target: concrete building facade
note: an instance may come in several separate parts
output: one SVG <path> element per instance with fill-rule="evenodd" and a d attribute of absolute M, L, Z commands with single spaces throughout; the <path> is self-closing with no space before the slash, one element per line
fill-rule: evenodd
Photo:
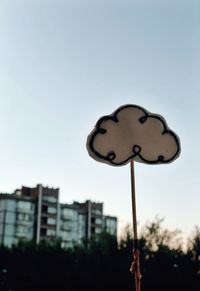
<path fill-rule="evenodd" d="M 59 238 L 61 241 L 63 247 L 71 247 L 76 243 L 80 243 L 84 239 L 88 239 L 92 236 L 100 233 L 104 230 L 113 235 L 117 235 L 117 218 L 112 216 L 103 216 L 103 203 L 92 202 L 88 200 L 83 203 L 75 202 L 71 204 L 64 204 L 59 202 L 59 189 L 44 187 L 39 183 L 37 186 L 32 188 L 23 186 L 21 189 L 17 189 L 13 194 L 0 194 L 0 243 L 7 246 L 11 246 L 18 243 L 21 240 L 34 240 L 37 244 L 42 240 L 51 240 Z"/>

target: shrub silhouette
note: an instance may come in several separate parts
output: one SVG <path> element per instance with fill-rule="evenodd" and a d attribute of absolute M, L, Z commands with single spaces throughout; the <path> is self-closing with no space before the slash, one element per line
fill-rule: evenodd
<path fill-rule="evenodd" d="M 5 291 L 43 291 L 58 290 L 81 291 L 85 290 L 90 291 L 106 291 L 111 290 L 130 291 L 134 291 L 134 282 L 133 275 L 128 271 L 132 261 L 132 250 L 133 244 L 130 232 L 126 229 L 124 237 L 118 243 L 115 237 L 105 232 L 69 249 L 62 249 L 60 241 L 46 242 L 36 245 L 32 242 L 22 242 L 10 249 L 0 246 L 0 290 Z M 158 219 L 153 222 L 146 224 L 142 230 L 139 243 L 141 256 L 140 257 L 142 272 L 142 291 L 179 291 L 195 291 L 199 291 L 200 281 L 200 231 L 197 227 L 194 233 L 188 244 L 187 250 L 183 252 L 179 238 L 179 231 L 171 232 L 161 227 L 162 219 Z"/>

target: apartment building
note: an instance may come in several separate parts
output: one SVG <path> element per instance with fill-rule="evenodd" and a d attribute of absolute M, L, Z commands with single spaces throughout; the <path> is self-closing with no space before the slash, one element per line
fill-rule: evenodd
<path fill-rule="evenodd" d="M 103 203 L 92 202 L 88 200 L 83 203 L 77 202 L 70 204 L 59 203 L 59 189 L 55 188 L 43 187 L 40 183 L 37 186 L 32 188 L 23 186 L 12 194 L 0 194 L 0 243 L 4 245 L 9 246 L 16 244 L 21 240 L 35 240 L 36 244 L 43 240 L 50 240 L 60 238 L 62 242 L 62 247 L 71 247 L 76 243 L 80 243 L 84 239 L 88 239 L 93 235 L 100 233 L 104 230 L 114 235 L 117 235 L 117 218 L 112 216 L 103 216 Z"/>
<path fill-rule="evenodd" d="M 35 207 L 35 211 L 34 215 L 35 220 L 34 229 L 34 238 L 38 244 L 42 239 L 47 238 L 52 239 L 58 237 L 59 227 L 58 229 L 59 215 L 59 188 L 53 189 L 55 188 L 44 187 L 40 184 L 39 184 L 33 188 L 22 186 L 22 188 L 15 191 L 19 198 L 23 198 L 30 199 L 34 203 Z"/>
<path fill-rule="evenodd" d="M 101 233 L 104 229 L 103 203 L 98 203 L 88 200 L 83 203 L 77 202 L 73 202 L 73 204 L 61 204 L 60 230 L 60 237 L 62 240 L 64 246 L 71 246 L 75 242 L 79 243 L 84 239 L 89 239 L 93 235 Z"/>
<path fill-rule="evenodd" d="M 19 197 L 16 195 L 5 194 L 1 194 L 0 197 L 0 241 L 2 245 L 10 246 L 18 243 L 22 239 L 26 239 L 30 240 L 34 238 L 35 216 L 35 204 L 31 199 L 23 197 Z"/>

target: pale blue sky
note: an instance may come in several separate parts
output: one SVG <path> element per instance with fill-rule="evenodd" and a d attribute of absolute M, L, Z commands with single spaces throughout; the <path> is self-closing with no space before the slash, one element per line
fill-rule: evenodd
<path fill-rule="evenodd" d="M 200 88 L 199 82 L 200 70 L 200 5 L 199 1 L 169 0 L 106 1 L 60 0 L 1 0 L 0 5 L 0 132 L 0 192 L 11 192 L 22 185 L 33 186 L 38 183 L 60 188 L 62 202 L 82 201 L 88 199 L 105 202 L 105 213 L 118 215 L 121 226 L 131 221 L 130 179 L 128 166 L 114 168 L 94 161 L 88 156 L 85 146 L 86 139 L 99 117 L 112 112 L 121 105 L 128 103 L 141 105 L 151 112 L 158 113 L 165 117 L 169 125 L 181 137 L 182 151 L 180 158 L 172 164 L 156 166 L 136 164 L 136 177 L 138 216 L 140 223 L 154 219 L 156 214 L 165 217 L 165 225 L 170 228 L 179 228 L 188 233 L 200 222 L 199 150 L 200 146 L 199 98 Z"/>

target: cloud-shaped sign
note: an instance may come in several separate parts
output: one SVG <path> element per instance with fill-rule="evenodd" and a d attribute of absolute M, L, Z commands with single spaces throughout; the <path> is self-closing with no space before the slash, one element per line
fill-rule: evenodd
<path fill-rule="evenodd" d="M 99 119 L 93 131 L 89 135 L 87 139 L 87 149 L 90 156 L 96 160 L 114 166 L 119 166 L 127 164 L 130 160 L 150 164 L 159 164 L 172 162 L 180 155 L 180 141 L 178 136 L 174 132 L 170 130 L 164 118 L 157 114 L 153 114 L 141 107 L 136 105 L 124 105 L 119 108 L 113 113 L 111 115 L 105 116 Z"/>

